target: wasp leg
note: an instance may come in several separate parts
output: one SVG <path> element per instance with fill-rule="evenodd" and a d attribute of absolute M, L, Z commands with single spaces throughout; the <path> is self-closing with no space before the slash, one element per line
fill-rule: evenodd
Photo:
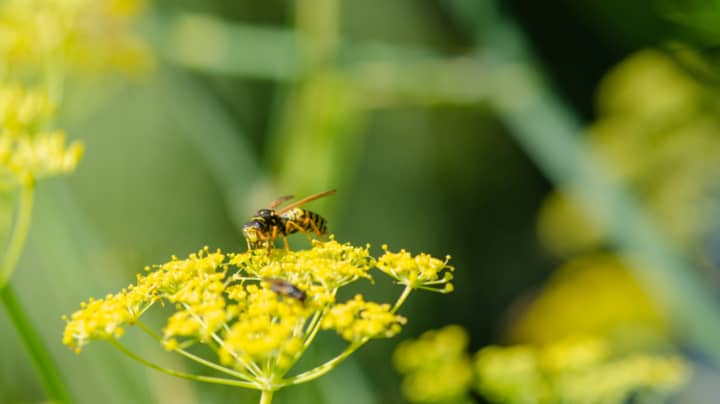
<path fill-rule="evenodd" d="M 308 239 L 308 240 L 312 240 L 311 239 L 308 235 L 308 231 L 306 229 L 296 222 L 291 220 L 288 220 L 285 226 L 286 234 L 290 234 L 291 230 L 295 229 L 299 232 L 304 234 Z"/>
<path fill-rule="evenodd" d="M 288 240 L 286 236 L 284 236 L 282 237 L 283 241 L 284 247 L 287 251 L 289 251 L 289 247 Z"/>
<path fill-rule="evenodd" d="M 307 227 L 308 223 L 312 228 L 314 233 L 318 236 L 322 236 L 323 234 L 317 226 L 316 223 L 309 218 L 305 218 L 304 223 Z"/>
<path fill-rule="evenodd" d="M 257 249 L 260 243 L 256 240 L 251 243 L 251 241 L 250 240 L 246 238 L 246 242 L 248 247 L 248 251 L 254 250 Z M 258 230 L 257 233 L 258 237 L 262 240 L 266 240 L 265 236 L 262 232 Z"/>
<path fill-rule="evenodd" d="M 267 253 L 270 254 L 271 249 L 278 235 L 279 230 L 277 226 L 273 226 L 271 235 L 267 241 Z"/>

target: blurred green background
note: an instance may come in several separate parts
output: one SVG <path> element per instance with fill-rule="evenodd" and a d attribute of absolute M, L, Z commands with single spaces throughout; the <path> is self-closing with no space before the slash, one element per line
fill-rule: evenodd
<path fill-rule="evenodd" d="M 138 30 L 153 50 L 154 68 L 130 76 L 110 73 L 69 74 L 58 125 L 85 144 L 86 153 L 74 175 L 40 183 L 28 244 L 12 283 L 59 364 L 78 403 L 197 403 L 256 402 L 258 393 L 173 379 L 131 362 L 106 344 L 94 344 L 78 355 L 61 345 L 62 319 L 90 296 L 102 296 L 129 284 L 145 265 L 164 262 L 173 254 L 183 256 L 206 245 L 236 252 L 246 248 L 239 229 L 255 210 L 282 194 L 306 195 L 335 187 L 337 195 L 311 205 L 328 219 L 330 231 L 341 241 L 428 252 L 436 256 L 451 255 L 456 271 L 456 291 L 449 295 L 415 293 L 402 311 L 410 319 L 401 336 L 369 344 L 336 370 L 315 382 L 278 393 L 277 403 L 401 403 L 400 380 L 388 360 L 398 341 L 447 324 L 460 324 L 469 331 L 472 352 L 489 344 L 514 342 L 511 330 L 557 268 L 587 250 L 632 256 L 631 273 L 664 308 L 672 326 L 665 339 L 697 367 L 692 380 L 676 400 L 688 403 L 715 403 L 720 355 L 720 316 L 718 300 L 717 180 L 718 158 L 711 152 L 718 139 L 717 46 L 720 42 L 720 4 L 716 1 L 509 1 L 440 0 L 164 1 L 156 0 L 137 18 Z M 0 403 L 41 402 L 45 396 L 11 326 L 0 311 Z M 544 217 L 540 233 L 537 220 L 549 194 L 570 189 L 583 216 L 603 229 L 592 247 L 574 245 L 591 232 L 578 223 Z M 139 353 L 179 369 L 192 367 L 130 331 L 125 338 Z M 658 52 L 646 65 L 616 73 L 616 83 L 601 81 L 617 64 L 648 47 Z M 633 124 L 614 126 L 609 136 L 595 135 L 596 125 L 622 118 Z M 311 352 L 319 357 L 338 350 L 331 340 Z M 380 283 L 372 293 L 394 297 L 392 285 Z M 606 144 L 634 145 L 630 151 L 613 148 L 596 162 Z M 695 148 L 663 142 L 693 136 Z M 701 121 L 707 125 L 688 135 L 681 125 Z M 669 65 L 672 72 L 651 82 L 656 67 Z M 566 301 L 567 306 L 584 305 L 592 313 L 592 301 Z M 654 158 L 662 145 L 676 154 Z M 660 98 L 679 102 L 651 109 Z M 618 104 L 651 111 L 619 110 Z M 697 192 L 674 201 L 689 187 Z M 635 169 L 652 159 L 654 166 Z"/>

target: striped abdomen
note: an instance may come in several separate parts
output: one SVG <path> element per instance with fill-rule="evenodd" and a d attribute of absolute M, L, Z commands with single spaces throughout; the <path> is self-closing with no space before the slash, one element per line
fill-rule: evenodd
<path fill-rule="evenodd" d="M 286 234 L 292 234 L 300 231 L 313 233 L 317 235 L 323 235 L 327 233 L 326 220 L 317 213 L 301 208 L 294 208 L 279 215 L 285 224 L 285 230 Z"/>

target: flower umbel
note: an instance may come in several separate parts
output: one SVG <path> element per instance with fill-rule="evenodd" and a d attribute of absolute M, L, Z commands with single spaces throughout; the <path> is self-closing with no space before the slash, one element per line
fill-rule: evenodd
<path fill-rule="evenodd" d="M 526 402 L 529 398 L 539 403 L 586 403 L 590 402 L 623 403 L 632 397 L 640 399 L 646 394 L 656 398 L 669 395 L 682 387 L 689 380 L 690 368 L 686 360 L 677 355 L 650 353 L 640 353 L 624 354 L 612 351 L 605 340 L 594 338 L 573 338 L 542 346 L 521 345 L 509 347 L 490 346 L 479 351 L 475 360 L 475 366 L 478 376 L 478 390 L 494 402 L 503 403 Z"/>
<path fill-rule="evenodd" d="M 394 304 L 366 301 L 360 294 L 344 303 L 337 303 L 335 298 L 340 288 L 360 279 L 373 280 L 370 270 L 378 263 L 369 253 L 369 246 L 358 247 L 338 242 L 331 237 L 328 242 L 314 241 L 311 249 L 298 251 L 258 249 L 236 254 L 227 254 L 205 248 L 185 259 L 174 258 L 165 264 L 146 268 L 146 274 L 138 275 L 136 283 L 116 294 L 82 304 L 81 309 L 68 317 L 63 342 L 78 353 L 91 340 L 108 340 L 135 359 L 172 375 L 198 380 L 257 389 L 266 392 L 309 381 L 325 374 L 365 343 L 374 338 L 389 338 L 400 332 L 407 319 L 395 313 L 412 289 L 409 284 Z M 148 362 L 134 355 L 118 342 L 125 326 L 136 325 L 166 348 L 213 369 L 222 372 L 231 378 L 217 378 L 179 373 Z M 321 365 L 293 376 L 286 376 L 312 342 L 320 330 L 333 330 L 351 344 L 336 357 Z M 161 333 L 155 333 L 140 318 L 156 302 L 174 310 L 168 317 Z M 446 267 L 446 263 L 422 254 L 411 259 L 418 274 L 432 272 L 436 266 Z M 212 358 L 203 358 L 191 352 L 195 345 L 206 345 L 214 354 Z M 383 271 L 396 269 L 407 275 L 409 268 L 392 268 L 393 262 L 384 260 Z M 279 282 L 293 288 L 294 294 L 284 294 L 275 285 Z"/>
<path fill-rule="evenodd" d="M 460 326 L 449 326 L 439 330 L 429 331 L 416 340 L 403 341 L 394 352 L 395 367 L 403 376 L 403 394 L 412 403 L 467 403 L 470 389 L 474 388 L 492 403 L 527 403 L 550 404 L 623 403 L 637 399 L 641 402 L 662 402 L 688 382 L 691 370 L 690 365 L 682 356 L 668 352 L 647 350 L 630 352 L 616 348 L 610 340 L 597 337 L 572 337 L 541 345 L 486 346 L 476 353 L 472 362 L 466 351 L 469 336 Z"/>
<path fill-rule="evenodd" d="M 83 149 L 79 143 L 67 144 L 64 131 L 44 129 L 54 110 L 54 105 L 43 92 L 29 89 L 16 85 L 0 85 L 0 188 L 11 189 L 17 185 L 30 184 L 39 179 L 72 172 L 77 165 L 82 155 Z"/>
<path fill-rule="evenodd" d="M 385 252 L 378 260 L 377 267 L 384 272 L 395 279 L 401 284 L 406 285 L 414 289 L 424 289 L 444 293 L 448 293 L 453 291 L 453 286 L 450 282 L 453 278 L 452 271 L 455 269 L 447 264 L 451 257 L 447 255 L 444 261 L 433 257 L 428 254 L 422 253 L 415 256 L 404 250 L 404 249 L 397 253 L 390 252 L 387 245 L 381 246 Z"/>
<path fill-rule="evenodd" d="M 335 329 L 346 341 L 357 343 L 371 338 L 382 337 L 389 338 L 400 332 L 402 326 L 407 321 L 404 317 L 392 314 L 390 304 L 379 304 L 371 302 L 365 302 L 361 295 L 356 295 L 353 299 L 345 303 L 334 305 L 324 319 L 322 325 L 322 329 Z"/>
<path fill-rule="evenodd" d="M 397 370 L 404 375 L 402 386 L 403 393 L 410 402 L 419 403 L 450 403 L 463 402 L 471 385 L 473 376 L 471 362 L 466 350 L 469 340 L 467 333 L 462 327 L 451 325 L 438 330 L 427 331 L 416 340 L 409 340 L 401 342 L 398 346 L 393 356 L 393 361 Z"/>
<path fill-rule="evenodd" d="M 73 69 L 80 69 L 86 71 L 109 70 L 136 71 L 146 69 L 152 62 L 149 47 L 134 30 L 135 21 L 144 7 L 144 0 L 75 0 L 69 1 L 47 0 L 6 0 L 0 4 L 0 58 L 26 69 L 37 69 L 42 66 L 49 60 L 56 64 L 63 64 Z"/>

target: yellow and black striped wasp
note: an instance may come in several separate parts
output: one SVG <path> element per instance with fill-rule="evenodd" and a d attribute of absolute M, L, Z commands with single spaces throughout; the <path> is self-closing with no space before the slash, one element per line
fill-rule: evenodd
<path fill-rule="evenodd" d="M 312 233 L 318 236 L 324 235 L 327 231 L 325 219 L 316 213 L 299 207 L 307 203 L 320 198 L 334 194 L 336 190 L 330 190 L 309 196 L 278 210 L 274 210 L 283 203 L 293 198 L 293 196 L 284 196 L 273 201 L 268 208 L 258 210 L 242 228 L 243 234 L 248 244 L 248 249 L 254 249 L 265 247 L 270 251 L 277 237 L 282 237 L 286 250 L 288 247 L 287 236 L 299 232 Z"/>

